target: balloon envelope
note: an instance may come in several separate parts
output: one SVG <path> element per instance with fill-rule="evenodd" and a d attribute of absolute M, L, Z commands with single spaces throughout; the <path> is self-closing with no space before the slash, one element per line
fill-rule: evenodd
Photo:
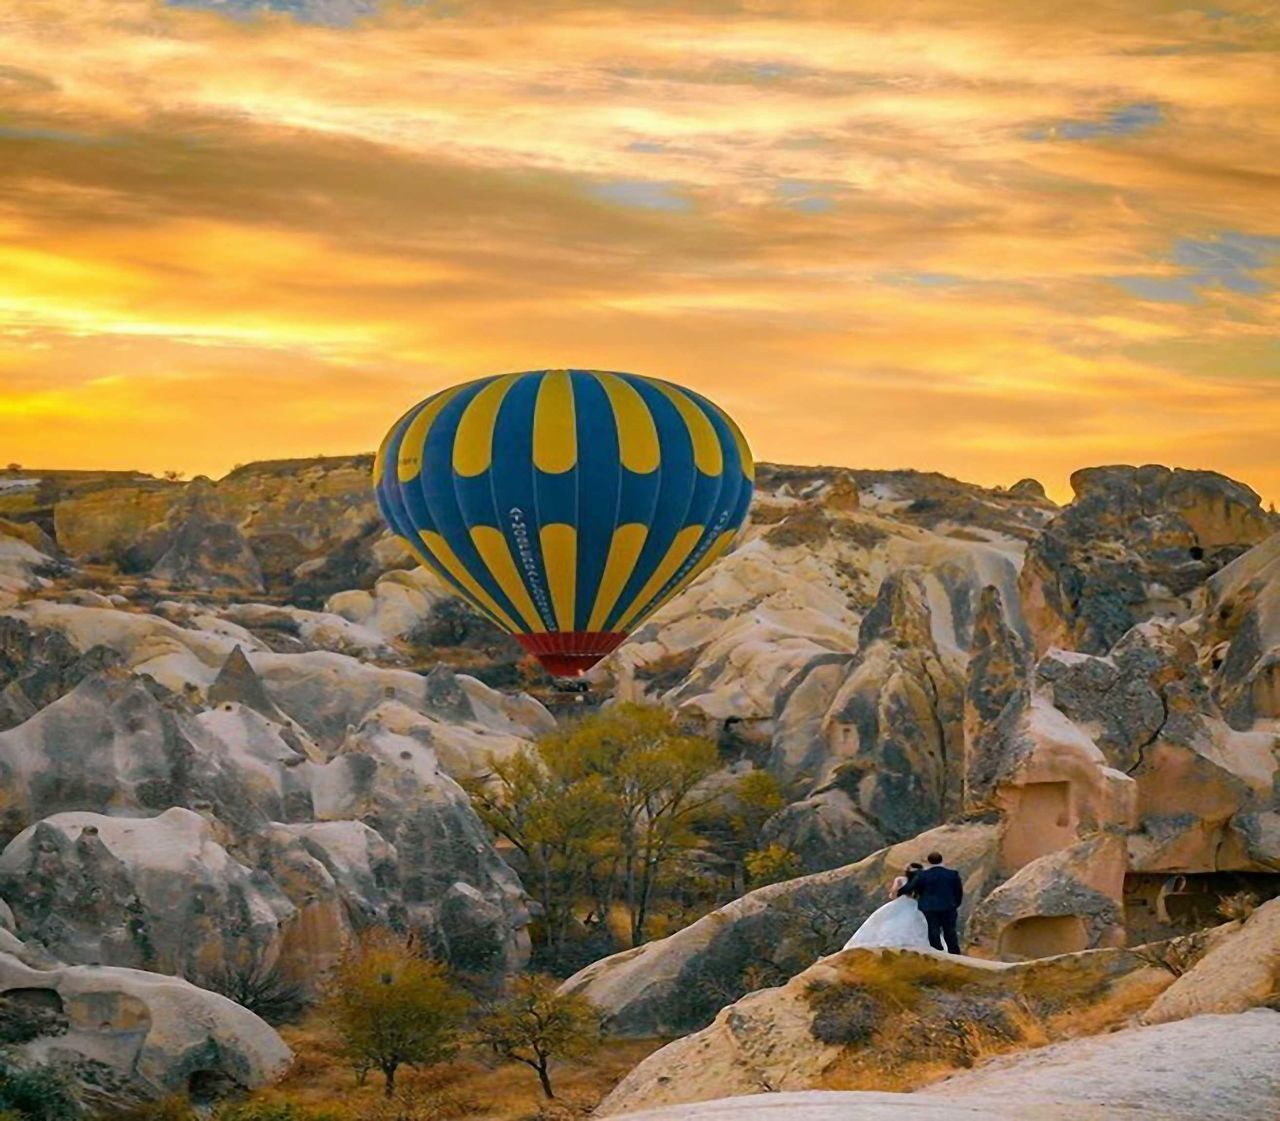
<path fill-rule="evenodd" d="M 554 675 L 577 676 L 615 648 L 641 621 L 727 551 L 746 517 L 755 467 L 743 435 L 724 412 L 697 393 L 657 379 L 606 371 L 552 370 L 497 375 L 449 388 L 417 404 L 392 427 L 375 458 L 374 483 L 378 504 L 387 522 L 425 564 L 484 615 L 510 633 Z"/>

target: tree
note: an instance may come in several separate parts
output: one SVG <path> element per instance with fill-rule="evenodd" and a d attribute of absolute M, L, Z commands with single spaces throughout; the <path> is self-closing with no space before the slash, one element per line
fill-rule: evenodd
<path fill-rule="evenodd" d="M 345 1056 L 361 1077 L 372 1068 L 383 1073 L 385 1096 L 393 1096 L 398 1067 L 427 1065 L 445 1060 L 455 1053 L 471 1001 L 451 983 L 443 966 L 419 955 L 411 941 L 384 929 L 373 929 L 360 936 L 349 948 L 335 972 L 324 1007 L 336 1031 Z"/>
<path fill-rule="evenodd" d="M 799 856 L 776 841 L 762 848 L 755 850 L 747 854 L 744 862 L 748 880 L 753 887 L 758 887 L 795 878 L 802 873 Z"/>
<path fill-rule="evenodd" d="M 528 974 L 513 979 L 506 994 L 486 1009 L 477 1030 L 480 1039 L 502 1057 L 528 1065 L 537 1073 L 542 1090 L 547 1100 L 555 1097 L 549 1073 L 550 1061 L 579 1058 L 589 1053 L 600 1040 L 599 1012 L 581 995 L 559 993 L 555 979 L 541 974 Z"/>
<path fill-rule="evenodd" d="M 706 738 L 685 734 L 670 712 L 654 705 L 620 704 L 540 738 L 531 749 L 490 764 L 490 773 L 468 783 L 468 790 L 483 820 L 522 853 L 537 886 L 553 960 L 558 957 L 580 896 L 590 891 L 599 920 L 606 921 L 619 894 L 629 913 L 631 944 L 640 944 L 660 879 L 677 859 L 703 844 L 692 827 L 716 795 L 705 789 L 705 780 L 719 765 L 715 744 Z"/>
<path fill-rule="evenodd" d="M 589 889 L 595 868 L 610 848 L 615 831 L 616 807 L 599 776 L 568 776 L 535 747 L 501 760 L 491 760 L 489 775 L 465 783 L 478 814 L 494 832 L 508 840 L 524 858 L 524 876 L 541 908 L 543 938 L 549 961 L 561 964 L 577 901 Z"/>
<path fill-rule="evenodd" d="M 700 814 L 714 801 L 715 794 L 700 788 L 720 764 L 713 741 L 684 733 L 670 710 L 654 705 L 623 703 L 597 713 L 568 728 L 543 737 L 538 746 L 544 758 L 554 759 L 565 774 L 596 775 L 614 803 L 617 832 L 611 836 L 616 859 L 597 885 L 598 909 L 606 916 L 619 889 L 630 916 L 631 944 L 640 945 L 658 881 L 670 862 L 701 844 L 692 827 Z"/>

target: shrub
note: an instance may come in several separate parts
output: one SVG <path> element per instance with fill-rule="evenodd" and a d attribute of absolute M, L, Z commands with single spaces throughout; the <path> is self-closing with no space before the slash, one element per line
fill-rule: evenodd
<path fill-rule="evenodd" d="M 600 1036 L 600 1017 L 598 1011 L 581 995 L 559 993 L 557 983 L 552 977 L 534 974 L 514 978 L 507 993 L 487 1008 L 477 1027 L 478 1037 L 502 1057 L 527 1065 L 537 1074 L 545 1099 L 555 1098 L 548 1070 L 552 1060 L 584 1057 L 598 1044 Z"/>
<path fill-rule="evenodd" d="M 15 1114 L 24 1121 L 77 1121 L 84 1113 L 75 1097 L 70 1083 L 63 1073 L 51 1067 L 19 1068 L 0 1057 L 0 1113 L 7 1111 Z"/>
<path fill-rule="evenodd" d="M 878 1028 L 882 1015 L 878 1002 L 869 992 L 859 986 L 814 982 L 808 989 L 806 994 L 815 1013 L 810 1029 L 812 1036 L 820 1042 L 830 1045 L 864 1045 L 870 1042 Z"/>
<path fill-rule="evenodd" d="M 278 965 L 248 964 L 229 964 L 193 981 L 202 987 L 227 997 L 274 1025 L 291 1022 L 299 1017 L 307 1003 L 303 987 L 285 977 Z"/>
<path fill-rule="evenodd" d="M 66 1033 L 68 1026 L 67 1018 L 60 1009 L 13 999 L 9 997 L 0 997 L 0 1045 L 20 1044 L 42 1036 L 56 1036 Z"/>
<path fill-rule="evenodd" d="M 802 870 L 799 857 L 780 843 L 774 842 L 761 849 L 748 853 L 744 862 L 749 883 L 753 888 L 792 879 L 800 875 Z"/>

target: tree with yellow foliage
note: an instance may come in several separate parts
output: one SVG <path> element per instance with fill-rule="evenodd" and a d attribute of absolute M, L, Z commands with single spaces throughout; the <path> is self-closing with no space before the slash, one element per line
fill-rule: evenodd
<path fill-rule="evenodd" d="M 411 940 L 379 927 L 365 932 L 349 947 L 334 974 L 323 1007 L 339 1039 L 341 1050 L 361 1078 L 370 1070 L 379 1070 L 384 1078 L 384 1093 L 388 1098 L 394 1094 L 396 1073 L 401 1066 L 428 1065 L 446 1060 L 456 1052 L 471 1000 L 450 981 L 443 965 L 419 955 Z"/>

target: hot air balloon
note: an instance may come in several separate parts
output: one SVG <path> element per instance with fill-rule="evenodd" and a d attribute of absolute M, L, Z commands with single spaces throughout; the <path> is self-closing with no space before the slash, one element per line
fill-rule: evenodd
<path fill-rule="evenodd" d="M 393 425 L 374 460 L 374 487 L 380 509 L 389 526 L 426 565 L 483 615 L 511 634 L 555 676 L 578 676 L 619 645 L 642 621 L 727 551 L 746 517 L 753 487 L 754 462 L 741 432 L 722 410 L 698 394 L 668 382 L 627 373 L 585 370 L 541 370 L 488 377 L 446 389 L 415 405 Z"/>

